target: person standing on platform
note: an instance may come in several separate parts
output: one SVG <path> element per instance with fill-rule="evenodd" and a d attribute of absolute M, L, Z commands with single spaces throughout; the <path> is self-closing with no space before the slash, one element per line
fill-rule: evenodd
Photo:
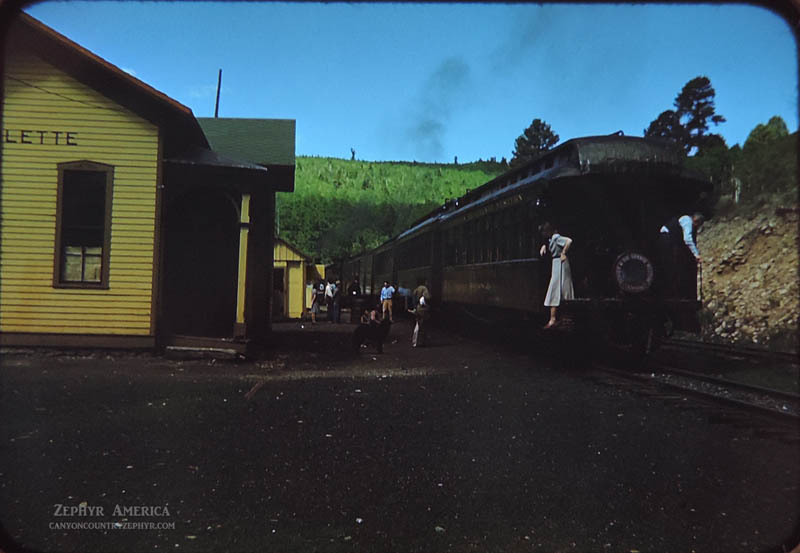
<path fill-rule="evenodd" d="M 567 252 L 573 242 L 570 238 L 560 235 L 557 229 L 549 223 L 545 223 L 542 228 L 542 235 L 549 242 L 540 248 L 540 255 L 544 256 L 548 250 L 552 258 L 552 266 L 551 277 L 544 304 L 546 307 L 550 307 L 550 319 L 544 328 L 549 329 L 557 324 L 557 310 L 563 300 L 569 300 L 574 298 L 574 292 L 570 266 L 567 256 Z"/>
<path fill-rule="evenodd" d="M 348 288 L 348 295 L 352 301 L 353 297 L 361 296 L 361 289 L 358 275 L 356 276 L 353 281 Z"/>
<path fill-rule="evenodd" d="M 411 299 L 412 292 L 409 288 L 404 287 L 401 281 L 398 285 L 396 292 L 399 297 L 400 295 L 400 302 L 402 302 L 402 311 L 404 312 L 409 309 L 413 305 Z"/>
<path fill-rule="evenodd" d="M 393 296 L 395 292 L 395 288 L 387 281 L 384 281 L 384 285 L 381 290 L 380 297 L 382 308 L 382 314 L 383 318 L 386 318 L 386 313 L 388 312 L 390 322 L 393 322 L 393 311 L 392 306 Z"/>
<path fill-rule="evenodd" d="M 414 307 L 420 304 L 420 299 L 424 297 L 425 298 L 425 302 L 429 307 L 431 298 L 430 293 L 428 288 L 427 288 L 425 279 L 419 279 L 417 283 L 418 284 L 411 294 Z"/>
<path fill-rule="evenodd" d="M 328 279 L 325 290 L 325 301 L 327 308 L 327 320 L 332 323 L 333 321 L 333 294 L 335 285 L 333 279 Z"/>
<path fill-rule="evenodd" d="M 418 305 L 412 310 L 407 310 L 415 316 L 416 322 L 412 337 L 412 348 L 420 347 L 424 346 L 426 341 L 425 326 L 425 322 L 428 316 L 429 310 L 428 303 L 424 296 L 420 296 Z"/>
<path fill-rule="evenodd" d="M 311 314 L 312 324 L 316 324 L 316 315 L 320 313 L 321 309 L 321 306 L 324 301 L 325 286 L 321 281 L 312 288 Z"/>
<path fill-rule="evenodd" d="M 362 293 L 358 276 L 355 276 L 353 281 L 347 289 L 347 296 L 344 300 L 344 305 L 350 308 L 351 312 L 351 322 L 355 321 L 356 317 L 360 316 L 363 306 L 361 302 L 361 293 Z"/>
<path fill-rule="evenodd" d="M 412 347 L 419 347 L 424 346 L 426 341 L 425 322 L 428 318 L 430 306 L 430 293 L 428 289 L 425 285 L 425 279 L 420 279 L 417 286 L 412 293 L 412 300 L 415 306 L 413 310 L 408 311 L 415 315 L 416 322 L 412 337 Z"/>
<path fill-rule="evenodd" d="M 333 323 L 340 324 L 341 307 L 342 293 L 343 293 L 342 288 L 341 281 L 337 280 L 334 285 L 332 303 L 333 301 Z"/>

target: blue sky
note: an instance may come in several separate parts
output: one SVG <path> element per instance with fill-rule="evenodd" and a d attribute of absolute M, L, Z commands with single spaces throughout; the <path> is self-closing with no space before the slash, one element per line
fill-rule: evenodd
<path fill-rule="evenodd" d="M 685 83 L 698 75 L 708 75 L 716 91 L 716 110 L 728 120 L 711 131 L 722 133 L 729 145 L 742 144 L 754 126 L 780 114 L 793 132 L 798 128 L 797 70 L 795 38 L 784 20 L 764 9 L 746 5 L 638 5 L 366 4 L 154 2 L 43 2 L 25 10 L 71 39 L 191 108 L 197 117 L 213 116 L 218 70 L 223 69 L 220 117 L 285 118 L 297 120 L 296 154 L 349 158 L 353 147 L 358 159 L 377 160 L 459 161 L 511 157 L 515 140 L 535 117 L 547 121 L 562 139 L 621 131 L 638 136 L 663 111 L 669 108 Z"/>

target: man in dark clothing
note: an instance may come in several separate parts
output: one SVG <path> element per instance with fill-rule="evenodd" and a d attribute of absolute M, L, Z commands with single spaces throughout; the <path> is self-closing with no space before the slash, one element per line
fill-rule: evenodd
<path fill-rule="evenodd" d="M 374 309 L 362 315 L 361 323 L 354 331 L 352 337 L 352 348 L 354 352 L 358 352 L 362 344 L 366 343 L 374 345 L 378 353 L 383 353 L 383 343 L 387 338 L 392 323 L 387 319 L 380 317 L 378 309 Z"/>
<path fill-rule="evenodd" d="M 662 286 L 666 296 L 693 296 L 696 292 L 696 282 L 697 266 L 702 263 L 696 240 L 697 231 L 704 224 L 704 216 L 698 212 L 691 216 L 687 215 L 672 218 L 661 227 L 658 241 L 663 279 Z"/>
<path fill-rule="evenodd" d="M 356 276 L 351 284 L 348 288 L 348 295 L 351 299 L 355 296 L 361 296 L 361 289 L 359 281 L 359 277 Z"/>

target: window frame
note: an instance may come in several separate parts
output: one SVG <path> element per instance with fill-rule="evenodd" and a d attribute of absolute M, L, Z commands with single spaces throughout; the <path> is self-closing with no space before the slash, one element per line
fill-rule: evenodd
<path fill-rule="evenodd" d="M 114 166 L 102 163 L 85 160 L 57 163 L 58 174 L 57 195 L 56 228 L 53 279 L 53 287 L 60 289 L 109 289 L 109 272 L 111 240 L 112 206 Z M 62 244 L 63 232 L 63 204 L 65 175 L 66 171 L 87 171 L 105 173 L 105 203 L 103 238 L 101 258 L 101 277 L 99 282 L 75 281 L 62 281 L 62 268 L 66 254 L 65 249 Z"/>

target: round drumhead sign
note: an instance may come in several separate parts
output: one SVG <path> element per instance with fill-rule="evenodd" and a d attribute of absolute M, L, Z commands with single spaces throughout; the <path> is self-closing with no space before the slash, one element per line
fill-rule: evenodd
<path fill-rule="evenodd" d="M 649 289 L 652 284 L 654 276 L 654 270 L 653 265 L 648 258 L 641 254 L 633 252 L 628 252 L 619 256 L 615 262 L 614 267 L 615 280 L 620 289 L 629 293 L 641 293 Z"/>

